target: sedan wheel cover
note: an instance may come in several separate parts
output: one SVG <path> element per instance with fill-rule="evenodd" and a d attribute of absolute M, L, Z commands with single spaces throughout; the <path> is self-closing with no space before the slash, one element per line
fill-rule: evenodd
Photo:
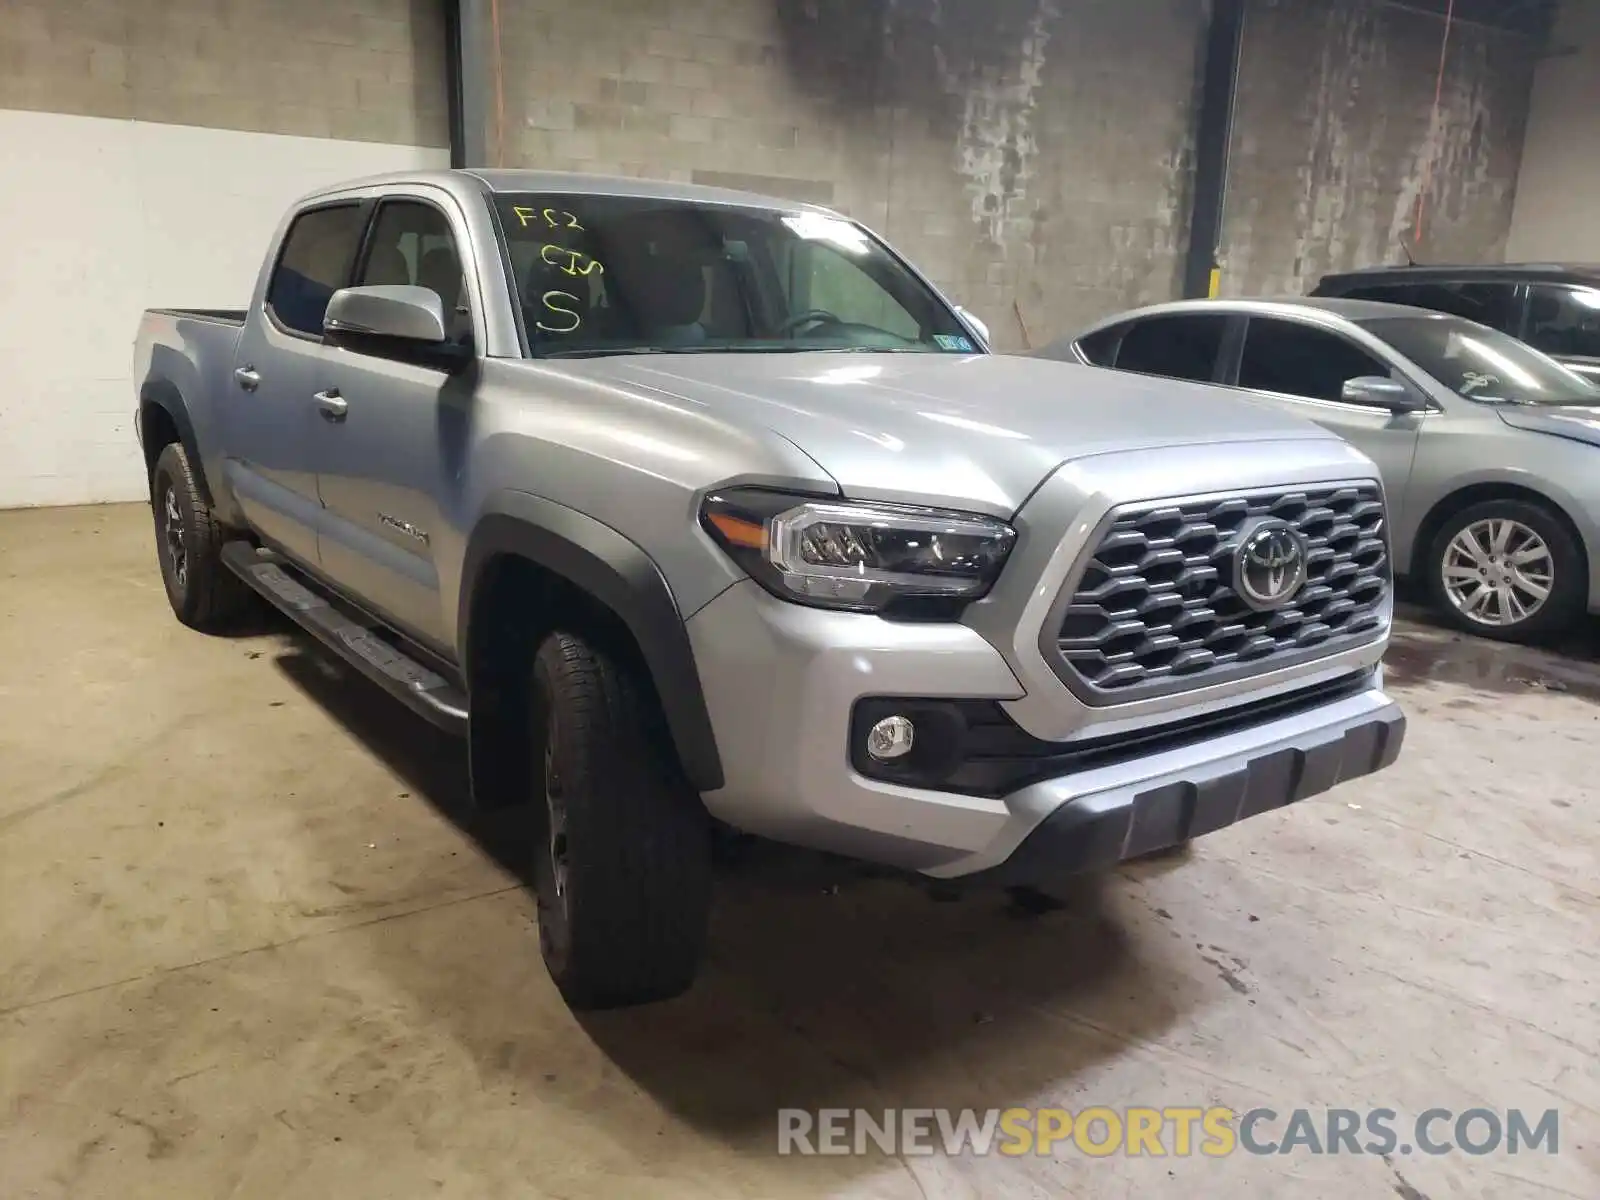
<path fill-rule="evenodd" d="M 1555 579 L 1553 555 L 1544 539 L 1532 528 L 1509 518 L 1491 518 L 1472 523 L 1458 532 L 1448 543 L 1441 566 L 1444 588 L 1451 605 L 1472 623 L 1501 628 L 1522 624 L 1543 609 L 1550 596 Z"/>

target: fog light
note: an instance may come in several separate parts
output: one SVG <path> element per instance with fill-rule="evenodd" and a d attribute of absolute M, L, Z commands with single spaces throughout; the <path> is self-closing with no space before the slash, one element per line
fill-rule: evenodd
<path fill-rule="evenodd" d="M 868 754 L 877 761 L 890 761 L 902 758 L 912 750 L 914 739 L 914 725 L 910 719 L 902 715 L 892 715 L 881 719 L 871 726 L 866 741 Z"/>

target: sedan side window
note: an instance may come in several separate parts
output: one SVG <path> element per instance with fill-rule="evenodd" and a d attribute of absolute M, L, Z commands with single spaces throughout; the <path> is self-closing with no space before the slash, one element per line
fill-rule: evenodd
<path fill-rule="evenodd" d="M 1269 318 L 1250 318 L 1240 363 L 1238 386 L 1317 400 L 1340 401 L 1344 382 L 1360 376 L 1390 377 L 1390 370 L 1384 363 L 1339 335 L 1295 322 Z"/>
<path fill-rule="evenodd" d="M 362 224 L 362 210 L 354 203 L 313 208 L 300 214 L 291 224 L 267 290 L 266 305 L 268 312 L 291 331 L 322 339 L 324 314 L 334 292 L 346 284 Z"/>
<path fill-rule="evenodd" d="M 1600 289 L 1589 287 L 1567 287 L 1537 286 L 1532 289 L 1526 342 L 1552 356 L 1600 359 Z"/>
<path fill-rule="evenodd" d="M 1227 316 L 1202 314 L 1157 316 L 1136 323 L 1123 335 L 1115 363 L 1117 369 L 1199 382 L 1212 382 L 1227 324 Z"/>
<path fill-rule="evenodd" d="M 1118 324 L 1084 336 L 1077 341 L 1077 348 L 1089 362 L 1096 366 L 1105 367 L 1112 364 L 1124 333 L 1129 327 L 1125 324 Z"/>
<path fill-rule="evenodd" d="M 448 219 L 436 206 L 418 201 L 393 200 L 382 203 L 374 222 L 364 264 L 357 277 L 357 285 L 412 285 L 428 288 L 440 296 L 449 340 L 459 343 L 472 333 L 471 309 L 467 304 L 462 266 Z"/>

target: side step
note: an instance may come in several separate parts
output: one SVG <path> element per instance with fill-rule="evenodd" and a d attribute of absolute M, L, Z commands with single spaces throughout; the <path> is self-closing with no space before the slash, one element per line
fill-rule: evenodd
<path fill-rule="evenodd" d="M 448 680 L 404 653 L 357 618 L 347 615 L 281 557 L 240 540 L 223 546 L 222 561 L 249 586 L 355 668 L 436 727 L 463 737 L 467 731 L 467 697 Z"/>

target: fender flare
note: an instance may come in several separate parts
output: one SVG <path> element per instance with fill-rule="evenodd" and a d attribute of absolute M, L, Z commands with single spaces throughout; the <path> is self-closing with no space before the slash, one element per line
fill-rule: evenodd
<path fill-rule="evenodd" d="M 1447 514 L 1476 499 L 1466 499 L 1467 494 L 1497 490 L 1523 494 L 1531 501 L 1549 508 L 1570 527 L 1587 562 L 1592 580 L 1600 570 L 1600 531 L 1586 514 L 1586 506 L 1565 488 L 1546 478 L 1541 478 L 1526 470 L 1506 468 L 1488 468 L 1451 478 L 1449 487 L 1434 498 L 1414 525 L 1410 550 L 1403 560 L 1396 555 L 1396 568 L 1404 560 L 1406 573 L 1415 574 Z"/>
<path fill-rule="evenodd" d="M 457 625 L 462 665 L 472 663 L 472 616 L 476 595 L 487 565 L 499 554 L 512 554 L 530 561 L 584 591 L 615 614 L 629 630 L 644 657 L 682 767 L 695 790 L 708 793 L 724 786 L 723 772 L 689 637 L 669 585 L 650 555 L 622 533 L 586 514 L 525 492 L 504 492 L 495 497 L 472 529 L 463 563 Z"/>
<path fill-rule="evenodd" d="M 149 461 L 149 449 L 145 444 L 147 435 L 144 426 L 146 409 L 152 407 L 160 409 L 171 419 L 186 453 L 203 501 L 210 507 L 215 502 L 204 472 L 203 463 L 191 418 L 182 395 L 174 383 L 163 379 L 150 379 L 140 386 L 139 434 L 141 447 Z"/>

